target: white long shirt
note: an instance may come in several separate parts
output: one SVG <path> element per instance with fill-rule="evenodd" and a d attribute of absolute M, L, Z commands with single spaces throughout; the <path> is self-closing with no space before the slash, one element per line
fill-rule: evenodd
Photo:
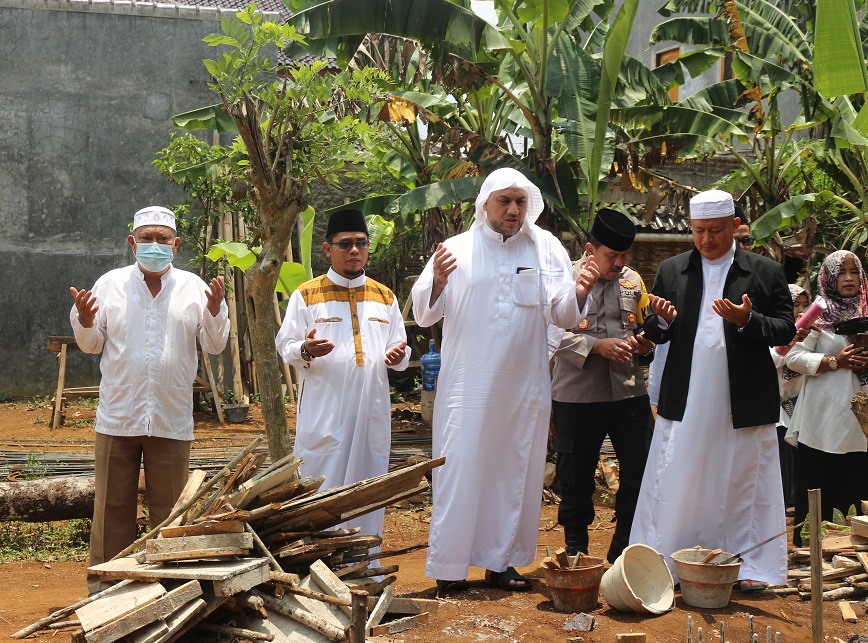
<path fill-rule="evenodd" d="M 798 442 L 814 449 L 829 453 L 865 452 L 868 447 L 868 442 L 850 405 L 853 395 L 861 390 L 858 378 L 851 370 L 844 368 L 819 372 L 819 368 L 824 356 L 837 354 L 850 344 L 844 336 L 813 329 L 804 340 L 795 344 L 786 357 L 787 366 L 793 370 L 804 374 L 801 392 L 789 425 L 787 441 L 794 445 Z"/>
<path fill-rule="evenodd" d="M 446 456 L 446 464 L 433 471 L 433 508 L 426 575 L 441 580 L 465 579 L 470 564 L 495 571 L 529 564 L 535 558 L 551 400 L 547 323 L 564 328 L 577 326 L 585 314 L 579 312 L 568 253 L 551 234 L 529 224 L 506 241 L 484 223 L 443 242 L 456 261 L 456 268 L 433 306 L 428 306 L 433 286 L 433 259 L 428 263 L 412 289 L 414 317 L 423 328 L 443 319 L 442 361 L 433 414 L 433 457 Z M 536 269 L 537 273 L 516 274 L 518 268 Z"/>
<path fill-rule="evenodd" d="M 100 364 L 101 375 L 99 403 L 94 428 L 99 433 L 117 436 L 147 436 L 189 441 L 193 439 L 192 388 L 198 365 L 196 339 L 207 353 L 218 354 L 224 349 L 229 333 L 228 309 L 224 300 L 216 318 L 208 311 L 206 293 L 208 286 L 196 274 L 170 267 L 161 277 L 161 291 L 153 297 L 137 264 L 110 271 L 98 279 L 92 290 L 99 308 L 93 326 L 87 329 L 80 324 L 75 304 L 71 309 L 70 318 L 77 344 L 85 353 L 102 353 Z"/>
<path fill-rule="evenodd" d="M 719 547 L 730 553 L 738 553 L 786 528 L 776 429 L 774 424 L 733 430 L 730 404 L 728 360 L 722 319 L 712 308 L 713 301 L 723 296 L 726 275 L 732 263 L 734 250 L 715 260 L 702 259 L 703 293 L 690 371 L 689 394 L 682 420 L 672 420 L 658 415 L 642 482 L 629 544 L 641 543 L 651 546 L 664 556 L 676 581 L 677 577 L 670 553 L 697 545 L 711 549 Z M 787 580 L 786 540 L 780 538 L 744 556 L 739 578 L 778 584 Z"/>
<path fill-rule="evenodd" d="M 385 354 L 406 340 L 405 328 L 399 305 L 391 290 L 366 276 L 348 279 L 330 269 L 327 274 L 301 285 L 291 296 L 283 323 L 276 339 L 277 350 L 286 363 L 295 366 L 299 374 L 295 452 L 303 461 L 301 471 L 306 476 L 325 476 L 324 488 L 349 484 L 387 472 L 391 438 L 391 408 L 387 368 L 403 372 L 409 364 L 410 348 L 406 348 L 403 360 L 395 366 L 386 367 Z M 307 362 L 301 358 L 301 348 L 311 329 L 316 329 L 316 338 L 329 340 L 336 346 L 330 353 Z M 349 526 L 360 527 L 364 534 L 382 535 L 384 509 L 354 519 Z"/>

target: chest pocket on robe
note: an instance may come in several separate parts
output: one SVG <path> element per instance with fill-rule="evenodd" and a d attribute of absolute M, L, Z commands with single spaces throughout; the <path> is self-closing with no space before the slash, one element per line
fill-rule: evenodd
<path fill-rule="evenodd" d="M 539 303 L 539 275 L 534 273 L 521 273 L 513 275 L 513 295 L 514 303 L 520 307 L 536 307 Z"/>

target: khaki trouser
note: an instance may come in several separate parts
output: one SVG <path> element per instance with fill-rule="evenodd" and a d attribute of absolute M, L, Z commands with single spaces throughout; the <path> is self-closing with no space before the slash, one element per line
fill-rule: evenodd
<path fill-rule="evenodd" d="M 190 441 L 142 436 L 113 436 L 97 433 L 95 444 L 95 500 L 90 545 L 89 566 L 97 565 L 109 560 L 132 543 L 136 537 L 137 498 L 140 466 L 144 463 L 147 503 L 151 529 L 168 517 L 187 481 L 189 473 Z M 91 593 L 107 588 L 111 583 L 101 582 L 97 576 L 88 574 L 88 588 Z"/>

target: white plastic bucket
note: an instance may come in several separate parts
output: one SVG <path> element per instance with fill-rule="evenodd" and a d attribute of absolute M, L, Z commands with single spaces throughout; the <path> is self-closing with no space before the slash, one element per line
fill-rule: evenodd
<path fill-rule="evenodd" d="M 674 602 L 674 584 L 672 576 L 662 554 L 645 544 L 634 544 L 627 547 L 602 577 L 601 586 L 602 595 L 608 604 L 619 611 L 657 614 L 661 614 L 672 609 Z"/>

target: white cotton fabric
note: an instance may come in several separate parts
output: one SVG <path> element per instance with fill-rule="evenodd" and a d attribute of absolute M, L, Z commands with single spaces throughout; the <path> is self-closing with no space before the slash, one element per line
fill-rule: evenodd
<path fill-rule="evenodd" d="M 282 326 L 276 338 L 276 347 L 283 360 L 296 368 L 299 377 L 296 425 L 295 454 L 303 460 L 301 471 L 304 476 L 326 476 L 322 489 L 353 483 L 387 473 L 391 440 L 391 413 L 388 368 L 402 372 L 409 365 L 411 350 L 407 346 L 402 362 L 387 368 L 385 354 L 406 340 L 405 326 L 397 300 L 393 299 L 390 305 L 377 301 L 357 301 L 357 311 L 365 365 L 357 367 L 349 301 L 329 301 L 306 304 L 300 288 L 292 294 Z M 301 347 L 312 328 L 317 330 L 316 337 L 330 339 L 335 345 L 333 351 L 308 363 L 301 358 Z M 385 509 L 381 509 L 348 521 L 347 526 L 360 527 L 364 534 L 382 535 Z M 366 275 L 349 280 L 330 268 L 326 278 L 342 288 L 362 288 L 367 281 Z"/>
<path fill-rule="evenodd" d="M 733 199 L 729 193 L 715 189 L 702 192 L 691 198 L 689 202 L 689 215 L 691 219 L 710 219 L 728 216 L 734 216 L 735 212 Z"/>
<path fill-rule="evenodd" d="M 510 566 L 525 566 L 535 559 L 551 401 L 547 324 L 575 328 L 585 315 L 578 309 L 568 253 L 553 235 L 530 223 L 506 241 L 487 225 L 477 225 L 443 243 L 456 260 L 456 268 L 439 298 L 429 307 L 433 283 L 433 259 L 429 261 L 412 290 L 414 317 L 423 328 L 443 319 L 442 363 L 433 414 L 433 456 L 447 456 L 445 465 L 433 470 L 433 504 L 426 575 L 441 580 L 464 580 L 471 565 L 499 572 Z M 515 274 L 518 267 L 536 268 L 536 274 Z"/>
<path fill-rule="evenodd" d="M 147 436 L 189 441 L 193 439 L 192 390 L 198 367 L 196 339 L 206 353 L 219 354 L 224 349 L 229 335 L 228 310 L 225 301 L 221 303 L 219 314 L 215 317 L 207 310 L 207 284 L 195 274 L 171 267 L 161 276 L 161 290 L 155 297 L 151 295 L 138 264 L 110 271 L 98 279 L 92 290 L 99 308 L 92 328 L 81 327 L 75 305 L 71 309 L 70 318 L 77 344 L 86 353 L 102 353 L 100 391 L 95 423 L 95 432 L 116 436 Z"/>
<path fill-rule="evenodd" d="M 158 225 L 168 227 L 176 231 L 176 221 L 174 213 L 166 208 L 157 206 L 150 206 L 137 211 L 134 216 L 133 230 L 146 225 Z"/>
<path fill-rule="evenodd" d="M 861 390 L 858 378 L 850 369 L 840 367 L 835 370 L 817 372 L 825 355 L 836 355 L 850 344 L 846 337 L 820 330 L 813 330 L 804 340 L 795 344 L 786 357 L 787 366 L 798 373 L 804 373 L 802 386 L 786 438 L 787 442 L 795 446 L 799 443 L 827 453 L 865 452 L 868 447 L 868 441 L 851 409 L 851 400 L 854 394 Z"/>
<path fill-rule="evenodd" d="M 776 429 L 774 424 L 733 430 L 731 416 L 728 365 L 722 319 L 711 309 L 711 302 L 723 295 L 724 282 L 733 258 L 732 252 L 713 262 L 703 258 L 704 290 L 691 367 L 688 399 L 683 420 L 674 421 L 658 415 L 631 532 L 630 543 L 645 543 L 663 554 L 676 581 L 677 577 L 671 554 L 679 549 L 697 546 L 739 553 L 786 528 Z M 739 579 L 751 579 L 773 584 L 785 583 L 787 570 L 786 539 L 779 538 L 746 555 L 739 574 Z"/>

